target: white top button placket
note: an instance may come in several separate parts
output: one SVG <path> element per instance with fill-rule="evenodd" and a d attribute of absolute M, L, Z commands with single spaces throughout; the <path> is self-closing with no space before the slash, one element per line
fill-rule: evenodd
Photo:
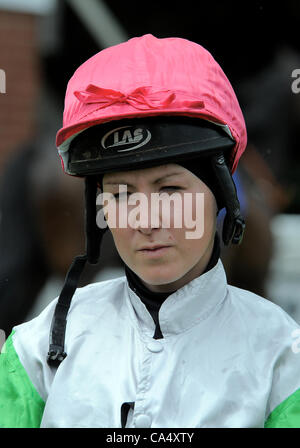
<path fill-rule="evenodd" d="M 145 406 L 146 394 L 148 393 L 151 386 L 151 381 L 150 374 L 151 368 L 152 358 L 155 354 L 163 351 L 163 347 L 162 343 L 157 340 L 152 339 L 145 343 L 146 346 L 145 357 L 142 364 L 141 377 L 137 390 L 137 398 L 135 404 L 133 420 L 133 425 L 138 428 L 147 428 L 151 427 L 152 421 L 151 415 L 147 414 L 145 411 Z"/>

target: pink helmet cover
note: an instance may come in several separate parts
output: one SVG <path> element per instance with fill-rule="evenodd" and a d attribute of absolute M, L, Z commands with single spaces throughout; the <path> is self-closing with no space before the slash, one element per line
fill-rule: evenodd
<path fill-rule="evenodd" d="M 64 165 L 64 159 L 71 141 L 78 133 L 94 125 L 124 118 L 166 115 L 178 115 L 202 118 L 221 125 L 229 132 L 236 142 L 231 154 L 231 172 L 234 172 L 247 143 L 246 125 L 236 95 L 228 79 L 219 65 L 207 50 L 195 43 L 181 38 L 166 38 L 160 39 L 148 34 L 100 51 L 79 67 L 69 81 L 66 92 L 63 120 L 63 127 L 57 132 L 56 143 Z"/>

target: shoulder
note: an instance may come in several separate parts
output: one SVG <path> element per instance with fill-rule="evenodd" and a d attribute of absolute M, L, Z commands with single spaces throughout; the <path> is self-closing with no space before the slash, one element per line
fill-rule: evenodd
<path fill-rule="evenodd" d="M 250 291 L 246 290 L 230 285 L 228 285 L 228 298 L 235 311 L 239 314 L 242 319 L 243 315 L 250 323 L 254 320 L 262 325 L 265 332 L 268 329 L 272 328 L 272 324 L 274 327 L 283 326 L 291 329 L 294 328 L 299 328 L 299 326 L 292 317 L 287 314 L 282 308 L 268 299 L 260 296 Z M 267 324 L 267 327 L 263 326 Z"/>
<path fill-rule="evenodd" d="M 55 308 L 58 298 L 54 298 L 49 304 L 38 316 L 31 320 L 14 327 L 12 337 L 14 348 L 22 364 L 41 397 L 45 399 L 54 375 L 55 371 L 48 366 L 46 360 L 49 347 L 49 338 L 52 320 Z M 119 306 L 120 308 L 123 301 L 121 300 L 126 282 L 126 276 L 90 284 L 81 288 L 77 288 L 73 297 L 67 319 L 67 340 L 81 331 L 83 326 L 88 326 L 92 323 L 104 313 L 111 313 L 113 307 L 117 314 Z"/>
<path fill-rule="evenodd" d="M 299 377 L 300 365 L 300 325 L 279 306 L 266 299 L 251 292 L 232 286 L 228 286 L 228 305 L 232 315 L 231 326 L 238 327 L 240 341 L 243 341 L 243 349 L 246 355 L 268 381 L 270 385 L 270 389 L 266 409 L 266 427 L 299 427 L 300 421 L 298 416 L 300 408 L 300 381 Z"/>
<path fill-rule="evenodd" d="M 97 305 L 101 302 L 101 307 L 113 301 L 122 294 L 126 283 L 126 276 L 120 277 L 103 281 L 89 284 L 83 287 L 78 287 L 75 292 L 72 299 L 69 311 L 69 315 L 84 311 L 84 309 L 92 308 L 93 310 L 97 309 Z M 29 321 L 14 327 L 14 332 L 21 332 L 25 333 L 28 331 L 32 331 L 31 329 L 37 328 L 40 330 L 47 322 L 51 322 L 52 318 L 58 300 L 58 296 L 52 300 L 38 316 Z"/>
<path fill-rule="evenodd" d="M 126 276 L 89 284 L 76 290 L 72 299 L 68 315 L 68 320 L 72 321 L 73 317 L 79 316 L 80 318 L 86 315 L 93 316 L 101 311 L 102 312 L 113 303 L 118 302 L 121 304 L 121 299 L 126 283 Z M 49 331 L 58 297 L 55 297 L 48 305 L 38 316 L 31 320 L 14 327 L 14 338 L 17 339 L 20 335 L 23 339 L 30 338 L 31 340 L 36 336 L 39 340 L 47 335 L 47 342 L 48 344 Z"/>
<path fill-rule="evenodd" d="M 116 278 L 107 280 L 89 284 L 81 288 L 77 288 L 75 293 L 73 297 L 70 309 L 70 313 L 74 311 L 78 306 L 84 306 L 84 307 L 92 305 L 94 306 L 100 302 L 104 302 L 114 301 L 117 296 L 123 291 L 126 284 L 126 276 Z"/>
<path fill-rule="evenodd" d="M 273 303 L 269 300 L 249 291 L 234 287 L 229 285 L 226 303 L 227 311 L 226 316 L 230 315 L 230 320 L 233 331 L 237 331 L 243 338 L 247 346 L 259 351 L 269 357 L 269 361 L 270 367 L 275 364 L 277 359 L 285 352 L 291 360 L 296 361 L 294 356 L 293 349 L 300 335 L 300 327 L 298 323 L 279 306 Z M 297 364 L 300 359 L 300 353 L 297 357 Z"/>

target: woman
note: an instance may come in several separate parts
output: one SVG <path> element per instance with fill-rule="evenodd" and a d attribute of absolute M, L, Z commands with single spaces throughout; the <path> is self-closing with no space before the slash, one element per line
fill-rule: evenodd
<path fill-rule="evenodd" d="M 66 174 L 85 177 L 87 253 L 75 259 L 58 300 L 54 300 L 35 320 L 15 327 L 0 358 L 0 389 L 1 401 L 0 426 L 20 427 L 262 427 L 299 426 L 299 358 L 295 338 L 298 334 L 298 325 L 277 306 L 254 294 L 227 284 L 225 272 L 219 257 L 219 238 L 216 232 L 216 217 L 219 210 L 227 209 L 221 237 L 226 245 L 241 243 L 244 227 L 232 175 L 246 146 L 246 131 L 243 117 L 231 85 L 216 61 L 201 46 L 183 39 L 160 39 L 147 35 L 104 50 L 85 62 L 73 75 L 67 87 L 63 128 L 58 132 L 56 141 Z M 102 235 L 109 228 L 112 233 L 116 247 L 125 265 L 125 277 L 89 285 L 76 291 L 77 281 L 86 261 L 97 263 Z M 103 192 L 96 201 L 97 187 Z M 49 332 L 50 346 L 47 358 Z M 102 207 L 98 212 L 96 202 Z"/>

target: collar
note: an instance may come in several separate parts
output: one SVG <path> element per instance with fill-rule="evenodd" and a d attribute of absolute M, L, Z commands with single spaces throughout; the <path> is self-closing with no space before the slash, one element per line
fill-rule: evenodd
<path fill-rule="evenodd" d="M 162 304 L 171 293 L 171 292 L 164 293 L 159 293 L 151 291 L 147 288 L 136 274 L 125 264 L 125 272 L 128 283 L 130 288 L 136 293 L 147 308 L 151 315 L 156 325 L 154 337 L 156 339 L 164 338 L 161 331 L 159 319 L 159 310 Z M 215 235 L 214 245 L 211 257 L 205 270 L 202 275 L 206 272 L 212 269 L 217 263 L 220 257 L 220 241 L 217 231 Z"/>
<path fill-rule="evenodd" d="M 219 259 L 216 265 L 211 269 L 168 296 L 161 305 L 159 312 L 159 317 L 160 327 L 164 338 L 170 336 L 181 333 L 200 323 L 208 317 L 221 303 L 225 299 L 227 291 L 227 283 L 225 271 L 221 260 Z M 155 323 L 145 304 L 141 301 L 139 297 L 129 286 L 128 282 L 126 282 L 126 299 L 132 320 L 141 332 L 152 338 L 155 331 Z"/>

